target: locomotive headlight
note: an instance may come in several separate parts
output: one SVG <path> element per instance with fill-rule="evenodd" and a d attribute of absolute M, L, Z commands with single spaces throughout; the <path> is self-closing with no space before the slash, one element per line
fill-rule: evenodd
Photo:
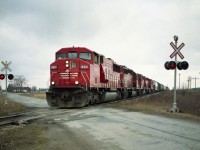
<path fill-rule="evenodd" d="M 78 84 L 80 82 L 76 81 L 75 80 L 75 84 Z"/>
<path fill-rule="evenodd" d="M 53 85 L 55 85 L 55 82 L 53 81 L 50 83 Z"/>
<path fill-rule="evenodd" d="M 66 61 L 66 64 L 70 63 L 68 62 L 70 61 Z"/>
<path fill-rule="evenodd" d="M 69 64 L 66 64 L 67 69 L 69 66 Z"/>

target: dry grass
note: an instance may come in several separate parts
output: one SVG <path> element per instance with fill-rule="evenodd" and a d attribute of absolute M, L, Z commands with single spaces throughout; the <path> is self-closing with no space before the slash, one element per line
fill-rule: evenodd
<path fill-rule="evenodd" d="M 44 127 L 32 124 L 31 125 L 25 126 L 24 125 L 18 126 L 9 126 L 4 128 L 0 128 L 0 150 L 19 150 L 23 149 L 25 150 L 32 149 L 37 150 L 48 149 L 47 139 L 43 137 L 42 136 L 43 131 L 44 131 L 48 130 Z"/>
<path fill-rule="evenodd" d="M 8 104 L 6 105 L 4 105 L 5 101 L 5 95 L 2 93 L 0 93 L 0 116 L 2 116 L 7 115 L 12 113 L 21 112 L 26 110 L 26 107 L 25 106 L 15 102 L 9 99 L 7 100 Z"/>
<path fill-rule="evenodd" d="M 129 110 L 139 111 L 150 112 L 165 112 L 170 108 L 172 96 L 168 94 L 161 94 L 157 94 L 159 95 L 155 95 L 148 97 L 146 97 L 138 99 L 134 99 L 130 101 L 121 101 L 123 102 L 112 104 L 116 107 L 125 108 Z M 161 95 L 162 95 L 162 99 L 161 96 Z"/>
<path fill-rule="evenodd" d="M 164 92 L 156 95 L 151 96 L 136 100 L 134 99 L 131 101 L 126 101 L 112 104 L 113 107 L 121 108 L 135 111 L 150 112 L 155 113 L 159 113 L 163 114 L 163 113 L 167 114 L 172 106 L 173 104 L 173 92 Z M 195 116 L 192 118 L 200 118 L 200 93 L 198 94 L 187 93 L 183 94 L 181 93 L 177 93 L 177 107 L 181 110 L 182 114 L 181 112 L 180 116 L 189 116 L 187 117 Z"/>
<path fill-rule="evenodd" d="M 177 96 L 177 100 L 178 106 L 183 113 L 185 113 L 195 115 L 200 117 L 200 93 L 195 93 L 187 92 L 185 93 L 179 93 Z"/>
<path fill-rule="evenodd" d="M 24 94 L 19 94 L 21 95 L 31 97 L 42 99 L 46 99 L 46 93 L 22 93 Z"/>

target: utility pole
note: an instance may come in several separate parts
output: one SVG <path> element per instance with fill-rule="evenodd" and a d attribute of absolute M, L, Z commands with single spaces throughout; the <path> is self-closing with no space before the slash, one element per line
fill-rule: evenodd
<path fill-rule="evenodd" d="M 195 79 L 195 93 L 196 91 L 196 80 L 198 79 L 200 79 L 195 76 L 196 77 L 190 79 Z"/>
<path fill-rule="evenodd" d="M 190 91 L 191 87 L 191 76 L 189 76 L 187 82 L 188 80 L 188 88 Z"/>

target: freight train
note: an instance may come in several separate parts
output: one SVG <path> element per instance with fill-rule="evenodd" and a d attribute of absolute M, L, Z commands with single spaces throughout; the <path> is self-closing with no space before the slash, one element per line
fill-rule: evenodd
<path fill-rule="evenodd" d="M 123 65 L 120 65 L 114 62 L 111 58 L 107 58 L 103 55 L 84 47 L 71 47 L 67 48 L 62 48 L 56 52 L 55 56 L 55 60 L 50 66 L 50 86 L 48 92 L 46 92 L 46 98 L 49 106 L 52 107 L 65 108 L 78 107 L 82 107 L 95 104 L 111 101 L 132 97 L 138 95 L 153 93 L 153 92 L 167 90 L 168 88 L 156 81 L 137 73 Z"/>

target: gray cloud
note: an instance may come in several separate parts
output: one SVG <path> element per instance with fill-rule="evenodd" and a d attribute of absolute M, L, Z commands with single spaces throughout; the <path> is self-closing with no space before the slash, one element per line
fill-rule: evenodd
<path fill-rule="evenodd" d="M 122 64 L 134 69 L 134 71 L 138 72 L 157 80 L 172 87 L 173 85 L 173 72 L 165 70 L 163 66 L 165 61 L 170 60 L 169 56 L 173 51 L 169 44 L 173 39 L 173 35 L 176 34 L 179 36 L 179 45 L 183 41 L 186 45 L 181 52 L 185 55 L 185 59 L 190 63 L 190 67 L 187 71 L 181 72 L 184 83 L 189 75 L 193 76 L 197 75 L 200 63 L 199 60 L 200 54 L 199 50 L 200 46 L 199 41 L 200 2 L 197 0 L 185 1 L 187 0 L 169 0 L 171 1 L 157 0 L 150 1 L 146 0 L 115 0 L 111 1 L 103 0 L 61 0 L 57 1 L 49 0 L 7 0 L 5 1 L 0 1 L 0 60 L 12 60 L 13 74 L 22 74 L 28 78 L 30 85 L 36 85 L 42 87 L 46 87 L 49 76 L 49 65 L 54 59 L 55 51 L 63 47 L 73 46 L 81 46 L 89 48 L 114 59 L 117 63 Z"/>

